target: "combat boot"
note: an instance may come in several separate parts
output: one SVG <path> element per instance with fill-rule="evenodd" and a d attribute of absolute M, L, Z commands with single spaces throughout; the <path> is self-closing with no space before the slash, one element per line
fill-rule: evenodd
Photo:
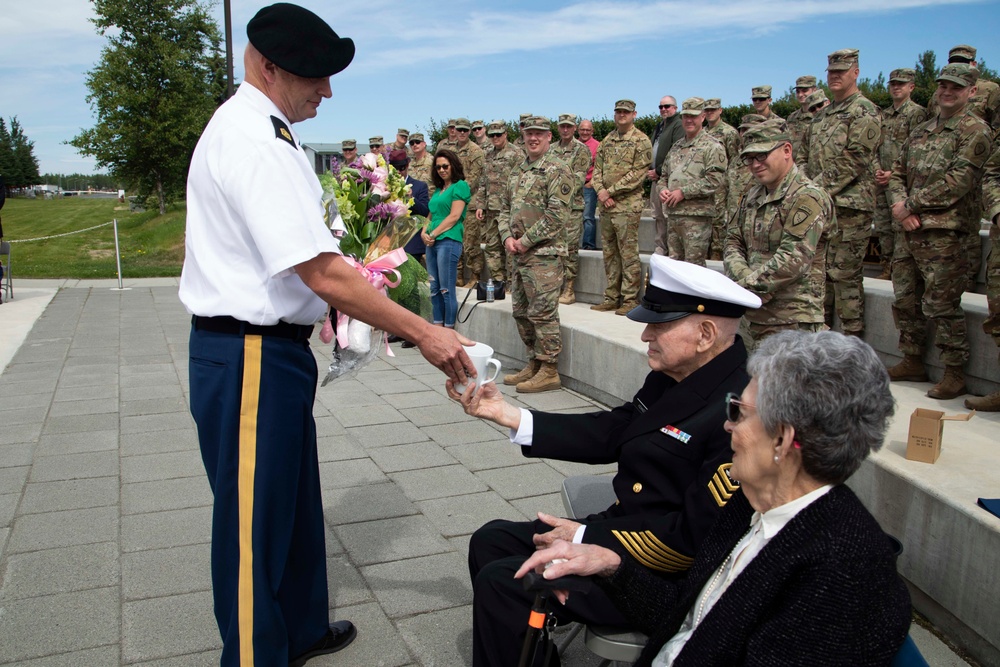
<path fill-rule="evenodd" d="M 639 306 L 638 301 L 633 300 L 629 300 L 624 302 L 621 307 L 616 310 L 615 314 L 620 316 L 624 316 L 633 309 Z"/>
<path fill-rule="evenodd" d="M 928 380 L 928 376 L 921 357 L 917 355 L 911 355 L 907 354 L 901 362 L 887 369 L 891 381 L 905 381 L 924 382 Z"/>
<path fill-rule="evenodd" d="M 560 296 L 559 301 L 560 304 L 572 304 L 576 302 L 574 287 L 574 280 L 568 280 Z"/>
<path fill-rule="evenodd" d="M 981 397 L 974 397 L 965 399 L 964 404 L 966 408 L 987 412 L 1000 412 L 1000 391 Z"/>
<path fill-rule="evenodd" d="M 532 359 L 522 370 L 515 374 L 509 374 L 505 375 L 503 381 L 505 385 L 517 385 L 532 378 L 538 371 L 541 364 L 537 359 Z"/>
<path fill-rule="evenodd" d="M 609 299 L 605 299 L 602 303 L 590 306 L 591 310 L 600 312 L 613 311 L 618 308 L 618 303 Z"/>
<path fill-rule="evenodd" d="M 545 362 L 540 365 L 539 371 L 529 379 L 517 384 L 516 389 L 517 393 L 536 393 L 561 389 L 561 380 L 558 372 L 556 363 Z"/>
<path fill-rule="evenodd" d="M 928 397 L 939 399 L 951 399 L 967 393 L 964 374 L 962 366 L 946 366 L 943 378 L 926 393 Z"/>

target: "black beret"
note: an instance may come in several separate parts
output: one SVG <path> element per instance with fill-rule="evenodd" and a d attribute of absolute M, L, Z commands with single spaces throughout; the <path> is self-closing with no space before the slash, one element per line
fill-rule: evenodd
<path fill-rule="evenodd" d="M 247 35 L 251 44 L 266 58 L 286 71 L 301 77 L 314 78 L 331 76 L 345 69 L 351 62 L 355 54 L 355 46 L 351 38 L 342 38 L 321 18 L 309 10 L 291 3 L 277 3 L 260 9 L 247 25 Z"/>

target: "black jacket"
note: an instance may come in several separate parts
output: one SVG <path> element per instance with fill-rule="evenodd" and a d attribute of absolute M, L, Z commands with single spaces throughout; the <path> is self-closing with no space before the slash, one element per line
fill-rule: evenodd
<path fill-rule="evenodd" d="M 662 165 L 666 155 L 674 143 L 685 137 L 683 126 L 680 121 L 680 115 L 676 114 L 666 120 L 662 120 L 657 124 L 652 141 L 654 143 L 659 139 L 653 159 L 652 167 L 656 172 L 658 177 L 662 175 Z"/>
<path fill-rule="evenodd" d="M 724 398 L 728 392 L 740 394 L 749 381 L 745 368 L 747 353 L 738 335 L 734 345 L 679 383 L 660 372 L 650 372 L 633 401 L 608 412 L 574 415 L 534 412 L 533 446 L 522 448 L 524 455 L 593 464 L 619 463 L 613 484 L 618 501 L 604 512 L 587 517 L 584 542 L 625 549 L 646 566 L 660 573 L 675 574 L 684 571 L 736 486 L 727 475 L 731 462 L 730 435 L 724 431 Z"/>
<path fill-rule="evenodd" d="M 802 510 L 758 554 L 706 614 L 673 663 L 674 667 L 751 665 L 812 666 L 837 665 L 856 667 L 888 665 L 906 637 L 911 619 L 910 595 L 895 570 L 895 557 L 882 529 L 849 488 L 840 484 Z M 651 638 L 636 666 L 650 665 L 662 646 L 676 633 L 700 592 L 750 526 L 753 509 L 742 492 L 734 494 L 699 551 L 685 580 L 667 581 L 653 576 L 625 555 L 615 575 L 598 581 L 620 611 Z"/>

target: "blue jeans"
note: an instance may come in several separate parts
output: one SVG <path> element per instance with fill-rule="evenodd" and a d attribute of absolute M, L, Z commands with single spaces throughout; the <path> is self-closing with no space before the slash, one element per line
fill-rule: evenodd
<path fill-rule="evenodd" d="M 427 246 L 425 258 L 430 279 L 430 289 L 432 305 L 433 320 L 435 324 L 443 324 L 448 327 L 454 327 L 458 309 L 456 289 L 457 269 L 458 261 L 462 253 L 463 243 L 447 238 L 442 238 L 435 241 L 433 245 Z"/>
<path fill-rule="evenodd" d="M 583 191 L 585 206 L 584 204 L 583 223 L 583 235 L 581 244 L 581 248 L 588 249 L 595 249 L 596 245 L 596 218 L 597 194 L 593 188 L 585 187 Z"/>

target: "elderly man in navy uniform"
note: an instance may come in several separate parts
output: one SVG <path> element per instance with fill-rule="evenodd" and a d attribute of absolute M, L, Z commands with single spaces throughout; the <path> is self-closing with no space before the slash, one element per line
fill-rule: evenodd
<path fill-rule="evenodd" d="M 244 82 L 236 94 L 216 111 L 194 151 L 189 173 L 186 253 L 179 298 L 193 316 L 190 340 L 190 405 L 198 430 L 203 460 L 214 495 L 212 569 L 215 612 L 223 641 L 221 665 L 301 666 L 312 657 L 340 650 L 354 639 L 357 631 L 348 620 L 330 624 L 324 526 L 313 409 L 318 369 L 309 346 L 310 333 L 329 305 L 417 343 L 425 357 L 455 379 L 472 366 L 455 333 L 430 324 L 390 302 L 338 256 L 339 246 L 324 223 L 320 184 L 290 125 L 315 116 L 322 99 L 331 97 L 330 77 L 348 66 L 355 54 L 352 40 L 339 37 L 320 17 L 296 5 L 281 3 L 262 8 L 248 24 Z"/>
<path fill-rule="evenodd" d="M 628 312 L 629 319 L 646 324 L 640 339 L 648 344 L 648 361 L 651 371 L 633 401 L 608 412 L 572 415 L 527 411 L 508 404 L 492 383 L 474 393 L 471 387 L 460 397 L 449 382 L 449 396 L 461 400 L 466 412 L 511 428 L 511 442 L 521 445 L 523 455 L 592 464 L 619 463 L 613 482 L 617 503 L 579 522 L 539 513 L 536 522 L 491 521 L 479 529 L 470 539 L 469 566 L 474 588 L 473 617 L 473 665 L 507 667 L 517 663 L 533 597 L 512 575 L 535 549 L 558 539 L 626 548 L 640 563 L 666 577 L 682 577 L 718 513 L 736 487 L 727 474 L 731 461 L 730 437 L 723 429 L 725 396 L 740 393 L 747 384 L 746 350 L 737 330 L 744 311 L 761 306 L 761 299 L 714 270 L 656 255 L 650 257 L 650 283 L 639 306 Z M 587 595 L 574 595 L 555 612 L 561 622 L 576 621 L 622 627 L 626 622 L 604 594 L 596 589 Z"/>

